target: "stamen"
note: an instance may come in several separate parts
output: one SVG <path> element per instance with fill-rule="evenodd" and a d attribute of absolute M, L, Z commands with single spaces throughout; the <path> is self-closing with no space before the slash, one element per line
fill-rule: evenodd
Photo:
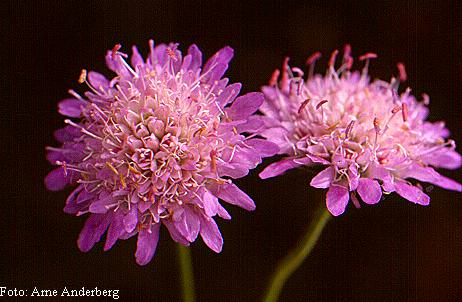
<path fill-rule="evenodd" d="M 359 57 L 359 60 L 362 61 L 370 59 L 374 59 L 377 58 L 377 54 L 373 53 L 369 53 L 371 52 L 367 53 Z"/>
<path fill-rule="evenodd" d="M 331 55 L 329 61 L 329 67 L 334 67 L 336 58 L 339 52 L 338 50 L 334 50 Z"/>
<path fill-rule="evenodd" d="M 280 73 L 279 69 L 275 69 L 277 70 L 274 70 L 271 77 L 269 81 L 269 86 L 275 86 L 277 83 L 278 78 L 280 74 Z"/>
<path fill-rule="evenodd" d="M 310 99 L 306 99 L 301 105 L 298 110 L 298 114 L 300 114 L 305 108 L 309 103 L 310 101 Z"/>
<path fill-rule="evenodd" d="M 398 105 L 394 107 L 391 112 L 393 113 L 391 114 L 395 114 L 401 110 L 401 106 L 398 106 Z"/>
<path fill-rule="evenodd" d="M 306 65 L 309 65 L 309 76 L 307 77 L 311 78 L 312 77 L 314 72 L 315 62 L 321 57 L 321 53 L 320 52 L 316 52 L 309 56 L 306 61 Z"/>
<path fill-rule="evenodd" d="M 317 110 L 324 104 L 328 102 L 327 100 L 323 100 L 316 105 L 316 110 Z"/>
<path fill-rule="evenodd" d="M 120 53 L 118 52 L 121 48 L 122 47 L 121 44 L 117 44 L 113 47 L 112 52 L 112 59 L 114 60 L 116 59 L 116 55 Z"/>
<path fill-rule="evenodd" d="M 288 63 L 289 61 L 289 57 L 285 57 L 284 62 L 283 60 L 282 70 L 281 89 L 285 91 L 289 88 L 290 83 L 289 82 L 289 78 L 288 71 L 289 67 Z"/>
<path fill-rule="evenodd" d="M 402 83 L 403 82 L 407 80 L 407 75 L 404 64 L 400 62 L 398 64 L 397 62 L 397 66 L 399 73 L 399 79 Z"/>
<path fill-rule="evenodd" d="M 373 121 L 373 123 L 376 134 L 379 134 L 381 129 L 380 128 L 380 122 L 378 118 L 376 116 Z"/>
<path fill-rule="evenodd" d="M 306 65 L 311 65 L 315 63 L 320 57 L 321 59 L 321 54 L 318 50 L 318 52 L 316 52 L 309 56 L 306 61 Z"/>
<path fill-rule="evenodd" d="M 402 114 L 403 122 L 406 122 L 408 118 L 408 108 L 406 103 L 403 103 L 402 106 Z"/>
<path fill-rule="evenodd" d="M 355 123 L 355 120 L 352 120 L 348 125 L 345 131 L 345 137 L 348 138 L 350 133 L 351 133 L 353 127 Z"/>
<path fill-rule="evenodd" d="M 87 72 L 87 70 L 83 69 L 81 71 L 80 77 L 79 75 L 78 83 L 81 84 L 85 82 L 86 82 Z"/>

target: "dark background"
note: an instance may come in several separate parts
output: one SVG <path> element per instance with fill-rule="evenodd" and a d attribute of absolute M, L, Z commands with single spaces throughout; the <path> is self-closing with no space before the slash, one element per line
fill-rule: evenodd
<path fill-rule="evenodd" d="M 159 42 L 177 41 L 184 52 L 189 44 L 197 43 L 207 57 L 225 45 L 231 45 L 236 52 L 227 75 L 232 81 L 242 81 L 244 92 L 258 90 L 287 54 L 294 66 L 302 66 L 306 57 L 318 49 L 325 54 L 317 71 L 324 71 L 328 55 L 334 49 L 351 42 L 355 56 L 371 51 L 380 54 L 370 69 L 373 76 L 388 80 L 392 73 L 396 74 L 395 62 L 404 61 L 410 78 L 407 83 L 417 96 L 426 91 L 432 99 L 430 121 L 445 120 L 456 141 L 461 142 L 461 53 L 462 42 L 460 1 L 351 1 L 280 1 L 152 1 L 8 1 L 1 4 L 2 66 L 1 79 L 1 170 L 3 174 L 0 184 L 0 285 L 32 290 L 34 286 L 46 289 L 93 287 L 119 289 L 122 301 L 131 298 L 155 301 L 178 301 L 180 296 L 175 245 L 163 228 L 157 252 L 152 262 L 143 268 L 134 262 L 136 239 L 121 241 L 109 252 L 103 253 L 101 243 L 87 254 L 78 251 L 76 239 L 85 219 L 64 214 L 62 210 L 68 192 L 48 193 L 43 185 L 43 178 L 51 168 L 45 159 L 45 145 L 56 145 L 51 132 L 63 125 L 63 117 L 58 115 L 56 105 L 70 87 L 81 91 L 76 81 L 82 68 L 108 73 L 103 58 L 105 51 L 120 42 L 126 52 L 136 43 L 146 55 L 148 38 Z M 429 207 L 416 206 L 392 194 L 377 206 L 363 206 L 359 211 L 350 205 L 346 213 L 330 222 L 310 257 L 288 282 L 280 301 L 462 301 L 462 202 L 460 194 L 426 186 L 432 199 Z M 310 220 L 317 205 L 324 200 L 325 191 L 307 187 L 313 174 L 304 170 L 290 172 L 283 177 L 262 181 L 256 175 L 271 161 L 266 161 L 246 178 L 236 182 L 257 202 L 257 210 L 251 214 L 234 207 L 227 207 L 233 216 L 233 221 L 218 221 L 225 243 L 222 254 L 215 254 L 199 240 L 192 245 L 198 301 L 257 301 L 276 263 L 298 240 Z M 460 182 L 461 170 L 442 172 Z"/>

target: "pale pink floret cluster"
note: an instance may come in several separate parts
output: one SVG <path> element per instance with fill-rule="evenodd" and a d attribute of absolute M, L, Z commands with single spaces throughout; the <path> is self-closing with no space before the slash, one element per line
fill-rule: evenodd
<path fill-rule="evenodd" d="M 318 52 L 307 60 L 310 70 L 307 80 L 299 68 L 290 68 L 286 57 L 281 72 L 275 71 L 268 86 L 262 88 L 266 99 L 260 110 L 265 114 L 261 118 L 266 126 L 258 133 L 280 146 L 280 153 L 288 157 L 268 166 L 260 175 L 263 179 L 279 175 L 290 169 L 302 166 L 324 165 L 324 169 L 311 180 L 311 186 L 328 189 L 326 201 L 328 210 L 335 216 L 343 213 L 350 199 L 356 206 L 360 206 L 359 199 L 368 204 L 376 204 L 382 199 L 382 195 L 394 192 L 414 203 L 428 206 L 430 199 L 418 181 L 430 183 L 450 190 L 461 191 L 460 184 L 437 173 L 434 168 L 455 169 L 461 167 L 461 156 L 455 150 L 455 142 L 448 139 L 449 133 L 443 122 L 432 123 L 427 121 L 429 99 L 425 94 L 422 101 L 417 101 L 408 88 L 399 93 L 399 83 L 407 80 L 403 64 L 398 64 L 399 76 L 388 82 L 380 80 L 371 81 L 368 72 L 369 60 L 376 57 L 372 52 L 360 57 L 360 61 L 366 61 L 362 72 L 351 70 L 353 60 L 350 47 L 346 45 L 342 61 L 336 69 L 337 50 L 331 56 L 328 69 L 325 75 L 313 74 L 314 62 L 321 56 Z"/>
<path fill-rule="evenodd" d="M 215 214 L 229 220 L 230 216 L 218 199 L 252 211 L 255 207 L 253 200 L 232 183 L 231 178 L 241 178 L 262 161 L 262 157 L 274 155 L 278 150 L 276 145 L 259 138 L 245 137 L 242 133 L 247 131 L 249 118 L 263 102 L 262 93 L 250 93 L 237 98 L 242 84 L 228 85 L 228 79 L 222 78 L 233 55 L 233 50 L 228 47 L 221 49 L 202 66 L 202 53 L 192 44 L 184 58 L 175 44 L 155 46 L 150 40 L 150 53 L 145 61 L 134 46 L 130 65 L 124 60 L 127 56 L 119 51 L 120 44 L 106 54 L 106 63 L 117 75 L 111 81 L 98 73 L 83 70 L 79 82 L 87 84 L 90 89 L 83 97 L 71 90 L 72 98 L 61 101 L 59 105 L 60 113 L 71 118 L 65 121 L 68 125 L 54 134 L 63 146 L 48 148 L 48 160 L 59 167 L 49 173 L 45 180 L 47 187 L 52 190 L 61 190 L 67 185 L 78 185 L 67 199 L 65 212 L 78 215 L 90 213 L 78 240 L 78 246 L 83 251 L 89 251 L 107 230 L 105 250 L 110 249 L 118 239 L 126 239 L 138 233 L 136 260 L 139 265 L 147 264 L 155 254 L 161 223 L 165 226 L 174 240 L 184 245 L 194 241 L 199 234 L 207 245 L 216 252 L 221 252 L 223 240 L 214 218 Z"/>

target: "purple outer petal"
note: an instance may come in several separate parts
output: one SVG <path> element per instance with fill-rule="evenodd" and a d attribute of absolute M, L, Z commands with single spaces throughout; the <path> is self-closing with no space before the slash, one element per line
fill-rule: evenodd
<path fill-rule="evenodd" d="M 265 179 L 277 176 L 282 174 L 288 170 L 298 167 L 303 165 L 304 164 L 294 162 L 294 158 L 290 157 L 292 158 L 286 158 L 279 161 L 271 164 L 264 169 L 259 175 L 260 179 Z"/>
<path fill-rule="evenodd" d="M 88 80 L 92 86 L 98 90 L 100 90 L 100 87 L 106 89 L 109 87 L 109 82 L 104 75 L 94 71 L 90 71 L 88 74 Z"/>
<path fill-rule="evenodd" d="M 59 102 L 58 107 L 58 109 L 59 113 L 65 116 L 72 117 L 76 117 L 74 118 L 80 117 L 82 112 L 82 108 L 86 106 L 87 103 L 85 101 L 77 99 L 69 98 L 70 99 L 65 99 Z"/>
<path fill-rule="evenodd" d="M 133 204 L 129 212 L 124 216 L 123 220 L 124 228 L 127 233 L 130 233 L 134 231 L 137 225 L 138 221 L 138 210 L 136 206 L 134 205 Z"/>
<path fill-rule="evenodd" d="M 408 200 L 414 203 L 416 203 L 422 205 L 427 205 L 431 202 L 429 196 L 424 193 L 418 188 L 414 186 L 410 185 L 405 182 L 401 181 L 396 181 L 395 185 L 396 191 L 399 195 Z"/>
<path fill-rule="evenodd" d="M 208 247 L 217 253 L 221 252 L 223 244 L 223 239 L 221 234 L 215 221 L 211 218 L 206 217 L 201 215 L 201 228 L 200 233 L 203 240 Z"/>
<path fill-rule="evenodd" d="M 202 67 L 202 54 L 198 47 L 194 44 L 190 46 L 188 50 L 188 55 L 191 55 L 191 61 L 189 65 L 189 69 L 195 72 Z"/>
<path fill-rule="evenodd" d="M 188 206 L 184 207 L 183 217 L 178 222 L 174 222 L 176 228 L 188 241 L 193 242 L 197 237 L 199 233 L 200 229 L 200 219 L 196 213 L 190 208 Z"/>
<path fill-rule="evenodd" d="M 137 247 L 136 254 L 135 252 L 136 262 L 140 265 L 145 265 L 150 262 L 155 253 L 159 239 L 159 235 L 160 223 L 157 223 L 151 226 L 150 230 L 146 229 L 142 229 L 138 234 Z"/>
<path fill-rule="evenodd" d="M 62 190 L 68 185 L 69 181 L 68 177 L 66 177 L 64 173 L 64 168 L 60 167 L 49 172 L 45 178 L 45 185 L 48 190 L 53 191 L 58 191 Z"/>
<path fill-rule="evenodd" d="M 241 83 L 235 83 L 226 87 L 223 91 L 217 98 L 216 101 L 220 108 L 224 108 L 227 104 L 231 102 L 236 98 L 239 93 L 241 89 L 242 85 Z"/>
<path fill-rule="evenodd" d="M 189 246 L 189 242 L 176 228 L 174 224 L 171 220 L 167 219 L 163 219 L 162 222 L 167 228 L 169 232 L 171 237 L 173 240 L 186 246 Z"/>
<path fill-rule="evenodd" d="M 279 147 L 275 144 L 266 140 L 262 139 L 254 138 L 256 139 L 251 139 L 246 141 L 245 144 L 252 147 L 253 148 L 258 152 L 261 157 L 267 157 L 272 156 L 278 153 L 279 151 Z"/>
<path fill-rule="evenodd" d="M 251 92 L 237 98 L 232 104 L 226 111 L 229 118 L 236 120 L 246 119 L 255 112 L 256 112 L 261 105 L 264 101 L 264 95 L 259 92 Z"/>
<path fill-rule="evenodd" d="M 116 211 L 114 215 L 113 219 L 108 229 L 106 237 L 106 241 L 104 247 L 104 251 L 107 251 L 112 248 L 112 247 L 124 232 L 123 223 L 123 215 L 120 211 Z"/>
<path fill-rule="evenodd" d="M 329 211 L 332 215 L 337 216 L 341 215 L 344 212 L 349 200 L 349 193 L 348 189 L 342 186 L 336 185 L 332 185 L 329 189 L 327 193 L 326 200 L 326 204 Z"/>
<path fill-rule="evenodd" d="M 379 202 L 381 198 L 382 194 L 382 190 L 380 184 L 375 180 L 367 178 L 360 178 L 357 190 L 358 193 L 364 202 L 368 204 L 375 204 Z"/>
<path fill-rule="evenodd" d="M 320 172 L 311 180 L 310 185 L 316 188 L 327 188 L 330 186 L 335 175 L 335 169 L 331 166 L 327 168 Z"/>
<path fill-rule="evenodd" d="M 96 242 L 98 242 L 108 227 L 112 219 L 112 212 L 109 212 L 105 214 L 91 214 L 86 221 L 84 226 L 79 235 L 77 242 L 79 249 L 83 252 L 87 252 L 93 247 Z"/>
<path fill-rule="evenodd" d="M 225 184 L 214 187 L 211 188 L 212 192 L 219 198 L 230 204 L 236 205 L 240 207 L 250 211 L 255 209 L 255 204 L 252 199 L 235 185 L 231 183 L 232 184 Z"/>

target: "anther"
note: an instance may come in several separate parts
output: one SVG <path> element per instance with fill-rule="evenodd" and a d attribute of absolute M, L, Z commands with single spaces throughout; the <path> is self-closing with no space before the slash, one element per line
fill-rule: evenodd
<path fill-rule="evenodd" d="M 402 106 L 402 117 L 404 122 L 406 122 L 408 118 L 408 108 L 406 103 L 403 103 Z"/>
<path fill-rule="evenodd" d="M 311 65 L 321 57 L 321 53 L 320 52 L 316 52 L 314 53 L 308 57 L 306 61 L 306 65 Z"/>
<path fill-rule="evenodd" d="M 122 47 L 121 44 L 117 44 L 113 47 L 112 52 L 112 59 L 115 60 L 117 54 L 119 54 L 119 52 L 118 52 L 121 48 Z"/>
<path fill-rule="evenodd" d="M 401 63 L 397 63 L 397 67 L 399 72 L 399 79 L 402 83 L 403 82 L 407 80 L 407 76 L 404 64 L 400 62 Z"/>
<path fill-rule="evenodd" d="M 177 61 L 177 57 L 173 49 L 169 47 L 168 46 L 167 51 L 166 49 L 168 55 L 172 60 Z"/>
<path fill-rule="evenodd" d="M 359 60 L 362 61 L 369 59 L 373 59 L 377 58 L 377 54 L 373 53 L 367 53 L 359 57 Z"/>
<path fill-rule="evenodd" d="M 394 107 L 391 112 L 393 113 L 391 114 L 395 114 L 401 110 L 401 106 L 398 106 L 398 105 Z"/>
<path fill-rule="evenodd" d="M 275 86 L 277 83 L 277 81 L 279 77 L 280 73 L 279 69 L 275 69 L 277 70 L 274 70 L 271 77 L 269 81 L 269 86 Z"/>
<path fill-rule="evenodd" d="M 284 62 L 283 60 L 282 70 L 281 89 L 286 90 L 289 88 L 289 77 L 288 72 L 289 64 L 288 66 L 289 58 L 290 57 L 285 57 Z"/>
<path fill-rule="evenodd" d="M 327 100 L 323 100 L 316 105 L 316 110 L 317 110 L 324 104 L 328 102 Z"/>
<path fill-rule="evenodd" d="M 380 128 L 380 123 L 378 118 L 376 116 L 373 121 L 374 128 L 376 133 L 379 134 L 381 129 Z"/>
<path fill-rule="evenodd" d="M 334 50 L 331 55 L 329 61 L 329 66 L 332 67 L 335 65 L 335 61 L 339 51 L 338 50 Z"/>
<path fill-rule="evenodd" d="M 306 99 L 301 105 L 298 110 L 298 114 L 300 114 L 305 108 L 309 103 L 310 101 L 310 99 Z"/>
<path fill-rule="evenodd" d="M 345 137 L 348 138 L 350 133 L 351 133 L 353 127 L 355 123 L 355 122 L 353 119 L 348 125 L 345 131 Z"/>
<path fill-rule="evenodd" d="M 79 75 L 78 83 L 81 84 L 85 82 L 86 80 L 87 75 L 87 71 L 86 69 L 82 69 L 81 72 L 80 77 Z"/>

